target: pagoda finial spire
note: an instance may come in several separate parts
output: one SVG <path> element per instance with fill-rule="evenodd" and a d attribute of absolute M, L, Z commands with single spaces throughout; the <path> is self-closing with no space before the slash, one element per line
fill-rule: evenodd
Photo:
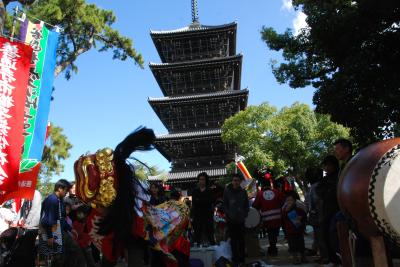
<path fill-rule="evenodd" d="M 194 26 L 198 26 L 201 24 L 199 24 L 198 7 L 197 0 L 191 0 L 192 19 L 192 25 Z"/>

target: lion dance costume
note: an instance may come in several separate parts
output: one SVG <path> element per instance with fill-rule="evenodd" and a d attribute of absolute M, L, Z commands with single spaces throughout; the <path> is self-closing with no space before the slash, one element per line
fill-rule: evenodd
<path fill-rule="evenodd" d="M 152 130 L 145 128 L 140 128 L 126 137 L 114 150 L 108 148 L 100 149 L 94 154 L 83 155 L 75 162 L 74 167 L 76 182 L 76 193 L 79 200 L 93 207 L 87 219 L 87 227 L 92 243 L 100 250 L 107 261 L 113 263 L 118 259 L 129 246 L 141 244 L 145 247 L 144 239 L 155 249 L 162 251 L 168 260 L 168 266 L 174 266 L 174 258 L 171 253 L 173 250 L 189 255 L 189 244 L 183 234 L 189 223 L 189 211 L 185 204 L 178 201 L 169 201 L 158 206 L 152 207 L 147 205 L 148 197 L 148 187 L 146 181 L 142 181 L 135 176 L 133 165 L 126 161 L 134 151 L 139 150 L 143 151 L 152 149 L 155 136 Z"/>

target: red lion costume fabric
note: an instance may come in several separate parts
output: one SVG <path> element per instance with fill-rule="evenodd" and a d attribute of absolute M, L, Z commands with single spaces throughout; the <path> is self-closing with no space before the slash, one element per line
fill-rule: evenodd
<path fill-rule="evenodd" d="M 76 194 L 79 199 L 93 208 L 87 219 L 87 227 L 92 242 L 109 262 L 114 262 L 123 255 L 123 251 L 133 239 L 147 239 L 154 248 L 163 251 L 169 258 L 173 258 L 170 253 L 171 250 L 183 247 L 188 247 L 189 242 L 179 238 L 185 230 L 189 221 L 189 209 L 182 203 L 165 203 L 156 207 L 146 207 L 146 201 L 145 196 L 147 192 L 146 183 L 136 178 L 133 166 L 126 161 L 135 150 L 152 150 L 155 136 L 152 130 L 144 128 L 140 128 L 129 135 L 113 150 L 109 148 L 100 149 L 94 154 L 83 155 L 75 162 L 74 167 L 76 182 Z M 163 233 L 159 229 L 164 226 L 157 225 L 157 216 L 161 214 L 167 217 L 166 223 L 170 230 Z M 179 219 L 171 215 L 179 214 Z"/>
<path fill-rule="evenodd" d="M 74 167 L 76 182 L 76 194 L 79 199 L 93 208 L 88 217 L 87 227 L 92 241 L 101 251 L 108 261 L 114 262 L 117 258 L 123 254 L 123 249 L 128 245 L 130 238 L 139 238 L 144 236 L 144 230 L 143 221 L 138 214 L 137 210 L 140 210 L 137 200 L 140 186 L 140 181 L 135 177 L 134 168 L 127 161 L 128 157 L 136 150 L 151 150 L 155 137 L 154 132 L 146 128 L 140 128 L 129 135 L 113 150 L 109 148 L 100 149 L 94 154 L 83 155 L 75 162 Z"/>

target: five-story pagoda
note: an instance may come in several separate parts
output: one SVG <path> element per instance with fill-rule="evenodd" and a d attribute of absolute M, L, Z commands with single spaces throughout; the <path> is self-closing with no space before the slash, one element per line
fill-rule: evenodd
<path fill-rule="evenodd" d="M 149 103 L 169 132 L 168 134 L 157 136 L 155 146 L 162 155 L 172 163 L 172 168 L 167 177 L 167 183 L 176 185 L 182 188 L 191 187 L 196 178 L 198 173 L 206 171 L 211 178 L 217 178 L 226 175 L 226 165 L 234 160 L 235 147 L 231 144 L 223 143 L 221 139 L 221 127 L 226 119 L 245 108 L 247 104 L 248 90 L 240 90 L 242 55 L 236 55 L 236 38 L 237 24 L 233 23 L 217 26 L 205 26 L 200 24 L 197 15 L 197 1 L 192 0 L 192 24 L 185 28 L 169 31 L 151 31 L 151 37 L 161 59 L 162 63 L 150 63 L 150 67 L 165 97 L 157 98 L 149 98 Z M 150 180 L 158 180 L 160 177 L 150 177 Z"/>

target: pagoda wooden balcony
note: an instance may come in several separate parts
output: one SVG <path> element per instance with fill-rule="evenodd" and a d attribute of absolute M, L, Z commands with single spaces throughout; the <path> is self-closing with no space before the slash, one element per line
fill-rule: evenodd
<path fill-rule="evenodd" d="M 220 58 L 173 63 L 150 63 L 150 68 L 162 91 L 164 96 L 171 96 L 197 94 L 201 94 L 227 90 L 239 90 L 241 81 L 240 80 L 241 75 L 242 55 L 238 55 Z"/>
<path fill-rule="evenodd" d="M 237 25 L 236 22 L 217 26 L 210 26 L 200 25 L 200 27 L 185 27 L 180 29 L 169 31 L 151 31 L 150 35 L 155 45 L 162 62 L 177 62 L 222 57 L 231 56 L 236 54 L 236 37 Z"/>
<path fill-rule="evenodd" d="M 151 98 L 148 100 L 153 109 L 169 132 L 189 131 L 194 130 L 210 128 L 216 128 L 221 127 L 226 119 L 240 111 L 245 109 L 247 104 L 248 90 L 244 89 L 245 90 L 228 91 L 206 94 L 175 97 Z"/>

